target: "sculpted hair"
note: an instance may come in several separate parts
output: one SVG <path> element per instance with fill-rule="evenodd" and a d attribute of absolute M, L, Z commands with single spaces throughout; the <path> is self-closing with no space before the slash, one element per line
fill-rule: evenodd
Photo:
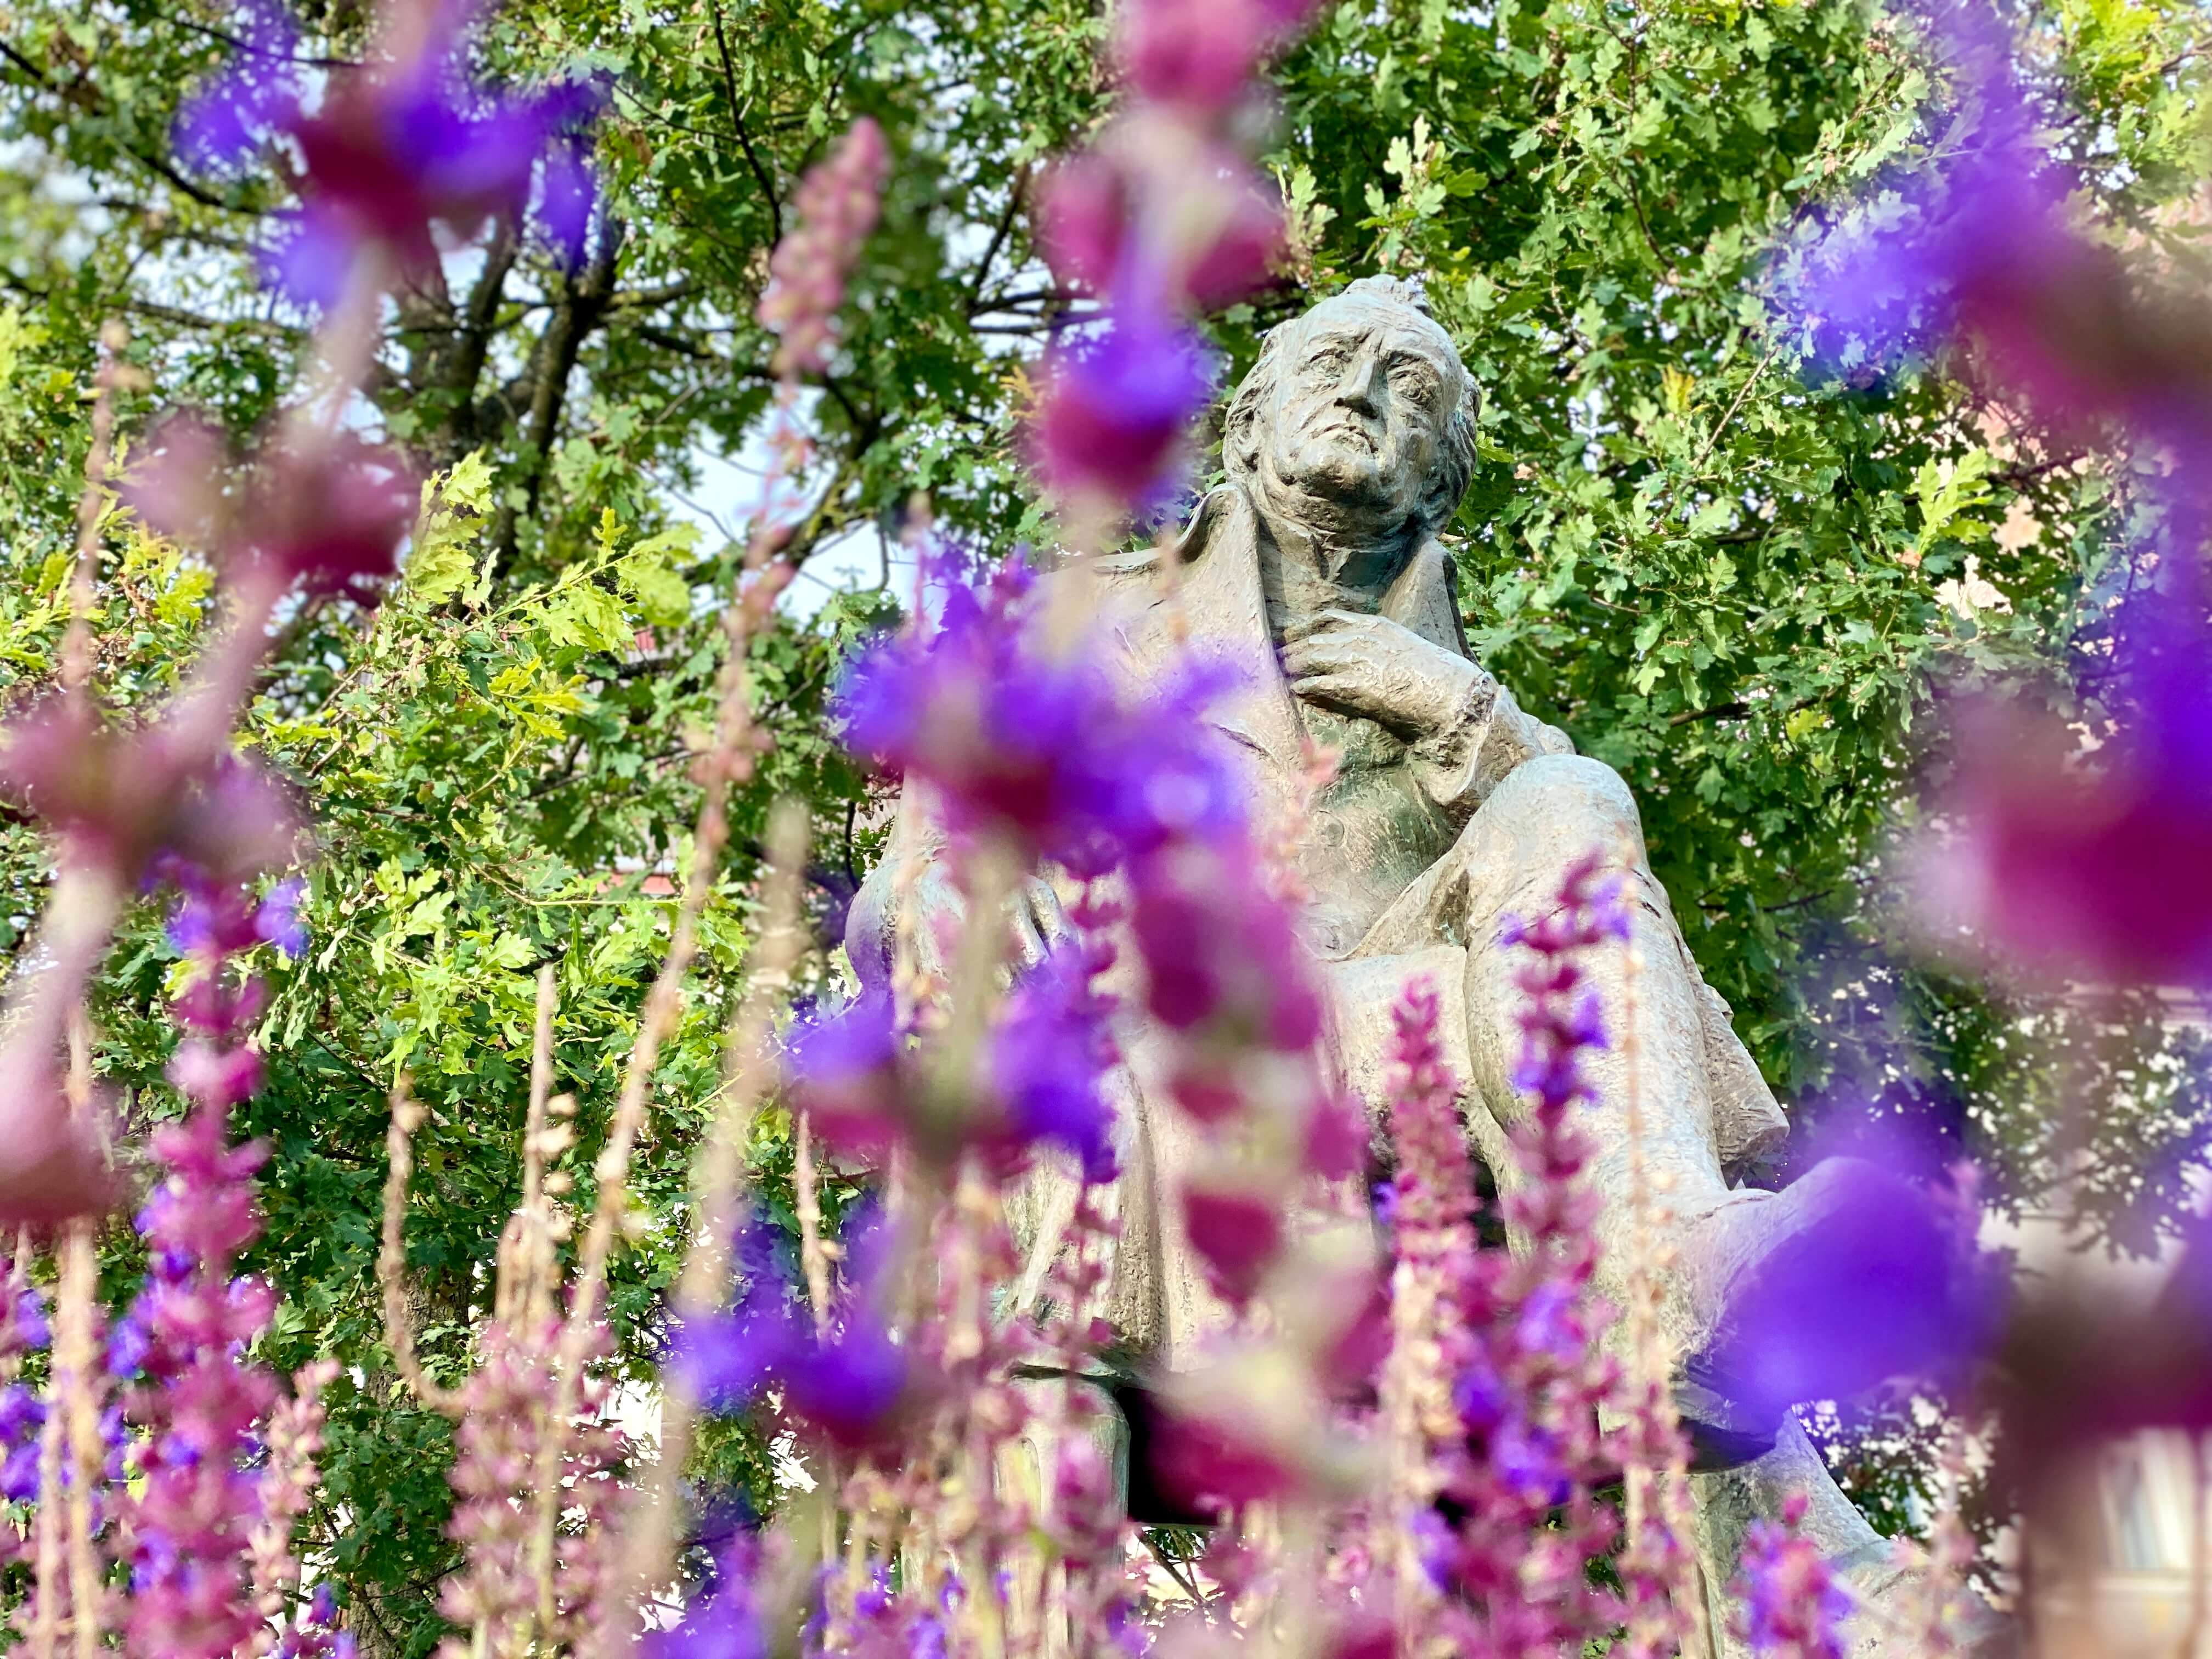
<path fill-rule="evenodd" d="M 1435 536 L 1449 525 L 1470 482 L 1475 453 L 1476 420 L 1480 405 L 1479 390 L 1462 366 L 1461 400 L 1444 422 L 1438 454 L 1420 510 L 1425 535 Z M 1234 395 L 1224 416 L 1223 450 L 1224 467 L 1229 477 L 1242 483 L 1256 471 L 1258 461 L 1257 416 L 1282 370 L 1286 339 L 1295 333 L 1298 319 L 1272 330 L 1264 339 L 1258 359 Z M 1355 281 L 1334 299 L 1355 299 L 1406 309 L 1441 331 L 1418 283 L 1391 276 L 1370 276 Z"/>

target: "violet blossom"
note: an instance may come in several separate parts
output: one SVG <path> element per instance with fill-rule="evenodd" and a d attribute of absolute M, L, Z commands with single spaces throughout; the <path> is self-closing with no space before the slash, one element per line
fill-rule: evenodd
<path fill-rule="evenodd" d="M 1030 435 L 1034 468 L 1048 486 L 1066 497 L 1093 493 L 1139 511 L 1172 492 L 1178 482 L 1178 462 L 1189 422 L 1212 397 L 1212 378 L 1194 332 L 1141 307 L 1121 307 L 1102 337 L 1055 348 L 1045 367 L 1046 385 Z"/>
<path fill-rule="evenodd" d="M 466 8 L 443 8 L 396 57 L 369 70 L 342 72 L 312 101 L 292 51 L 298 31 L 271 0 L 249 0 L 245 52 L 179 111 L 176 137 L 180 154 L 204 170 L 231 166 L 275 138 L 289 139 L 302 155 L 301 204 L 268 264 L 275 284 L 297 301 L 330 307 L 346 293 L 364 254 L 379 253 L 398 276 L 418 274 L 438 259 L 437 228 L 465 242 L 495 216 L 520 221 L 535 202 L 535 220 L 556 253 L 573 265 L 582 258 L 594 196 L 587 158 L 588 130 L 601 99 L 596 88 L 577 82 L 526 94 L 495 94 L 474 84 L 466 72 Z"/>
<path fill-rule="evenodd" d="M 954 832 L 1004 839 L 1026 859 L 1054 861 L 1085 877 L 1177 838 L 1219 836 L 1241 827 L 1243 812 L 1236 781 L 1196 714 L 1220 688 L 1220 675 L 1194 672 L 1164 694 L 1137 700 L 1118 690 L 1101 643 L 1087 641 L 1058 651 L 1042 637 L 1030 573 L 1018 563 L 1001 567 L 981 592 L 953 586 L 933 635 L 896 635 L 863 654 L 848 672 L 839 697 L 848 747 L 886 771 L 923 780 L 935 790 Z"/>
<path fill-rule="evenodd" d="M 1784 1500 L 1779 1521 L 1753 1521 L 1745 1535 L 1737 1589 L 1742 1598 L 1742 1635 L 1757 1659 L 1844 1659 L 1843 1626 L 1854 1607 L 1851 1597 L 1836 1578 L 1816 1543 L 1799 1530 L 1808 1507 L 1803 1493 L 1794 1493 Z"/>
<path fill-rule="evenodd" d="M 742 1411 L 769 1388 L 781 1390 L 784 1413 L 815 1437 L 847 1451 L 884 1446 L 914 1419 L 931 1393 L 905 1346 L 890 1333 L 879 1310 L 886 1279 L 895 1267 L 872 1237 L 883 1224 L 872 1215 L 848 1220 L 844 1244 L 848 1284 L 823 1329 L 817 1331 L 801 1315 L 781 1266 L 765 1258 L 757 1242 L 738 1254 L 746 1284 L 735 1308 L 689 1322 L 676 1334 L 673 1364 L 705 1409 L 724 1414 Z"/>
<path fill-rule="evenodd" d="M 1903 352 L 1969 345 L 1968 370 L 2017 412 L 2045 431 L 2084 434 L 2161 462 L 2145 488 L 2164 516 L 2153 540 L 2174 553 L 2118 621 L 2116 731 L 2090 732 L 2061 714 L 2031 714 L 2018 699 L 1972 701 L 1958 717 L 1948 775 L 1915 858 L 1930 933 L 1940 947 L 1984 946 L 2052 978 L 2193 986 L 2212 980 L 2212 759 L 2204 750 L 2209 629 L 2201 544 L 2212 517 L 2212 345 L 2197 303 L 2163 293 L 2074 217 L 2074 178 L 2047 153 L 2039 131 L 2049 121 L 2018 69 L 2007 22 L 1978 0 L 1940 0 L 1924 8 L 1936 53 L 1947 69 L 1960 109 L 1942 161 L 1797 243 L 1784 261 L 1777 285 L 1785 310 L 1826 365 L 1857 379 Z"/>
<path fill-rule="evenodd" d="M 265 1282 L 231 1275 L 234 1257 L 259 1231 L 251 1182 L 266 1149 L 228 1144 L 228 1112 L 258 1085 L 259 1060 L 245 1040 L 261 1005 L 258 982 L 226 983 L 231 957 L 262 934 L 252 906 L 221 893 L 216 877 L 199 872 L 179 908 L 179 934 L 191 946 L 195 975 L 175 1004 L 178 1018 L 191 1031 L 172 1061 L 172 1076 L 191 1103 L 185 1120 L 155 1132 L 150 1150 L 168 1173 L 138 1218 L 151 1256 L 144 1287 L 110 1346 L 110 1366 L 130 1370 L 125 1413 L 143 1436 L 133 1451 L 139 1478 L 124 1514 L 134 1588 L 125 1638 L 131 1651 L 172 1659 L 215 1659 L 236 1649 L 259 1625 L 248 1566 L 262 1513 L 260 1482 L 247 1467 L 259 1425 L 277 1399 L 273 1377 L 240 1356 L 266 1325 L 276 1299 Z"/>
<path fill-rule="evenodd" d="M 156 533 L 206 550 L 232 580 L 283 592 L 298 584 L 312 593 L 337 592 L 374 604 L 380 581 L 392 575 L 419 507 L 419 485 L 414 472 L 397 452 L 346 434 L 311 444 L 280 438 L 266 441 L 249 468 L 241 466 L 224 434 L 205 417 L 189 413 L 169 416 L 155 428 L 125 487 L 125 499 Z"/>
<path fill-rule="evenodd" d="M 1592 854 L 1569 866 L 1548 915 L 1504 926 L 1500 944 L 1529 952 L 1515 977 L 1522 992 L 1523 1049 L 1513 1077 L 1527 1109 L 1510 1133 L 1515 1168 L 1501 1173 L 1505 1219 L 1526 1243 L 1526 1254 L 1447 1248 L 1443 1259 L 1464 1268 L 1453 1296 L 1466 1321 L 1468 1344 L 1452 1387 L 1465 1444 L 1437 1455 L 1438 1506 L 1451 1523 L 1447 1534 L 1431 1539 L 1426 1560 L 1449 1594 L 1435 1613 L 1438 1630 L 1465 1651 L 1553 1651 L 1608 1632 L 1620 1618 L 1619 1599 L 1589 1583 L 1584 1567 L 1614 1546 L 1618 1520 L 1595 1494 L 1617 1474 L 1596 1424 L 1599 1407 L 1613 1397 L 1618 1377 L 1597 1346 L 1611 1313 L 1592 1299 L 1594 1194 L 1583 1170 L 1595 1149 L 1577 1119 L 1589 1093 L 1581 1057 L 1607 1038 L 1580 960 L 1586 952 L 1624 936 L 1628 923 L 1617 878 L 1601 878 L 1601 859 Z"/>
<path fill-rule="evenodd" d="M 1300 0 L 1135 0 L 1119 10 L 1116 55 L 1132 94 L 1130 104 L 1088 152 L 1060 164 L 1047 179 L 1039 218 L 1041 240 L 1057 278 L 1104 297 L 1106 326 L 1093 337 L 1051 349 L 1029 432 L 1032 464 L 1039 477 L 1073 514 L 1079 533 L 1094 535 L 1116 514 L 1146 512 L 1174 491 L 1188 423 L 1211 393 L 1211 376 L 1181 313 L 1231 302 L 1263 281 L 1282 240 L 1280 205 L 1257 183 L 1229 135 L 1234 112 L 1249 100 L 1261 65 L 1304 27 L 1313 9 Z"/>

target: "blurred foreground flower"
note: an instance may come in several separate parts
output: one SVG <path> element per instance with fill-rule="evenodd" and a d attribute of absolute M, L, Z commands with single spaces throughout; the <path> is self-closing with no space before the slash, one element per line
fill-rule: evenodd
<path fill-rule="evenodd" d="M 380 580 L 392 576 L 418 510 L 420 483 L 398 453 L 345 434 L 305 442 L 278 436 L 268 441 L 250 467 L 239 465 L 224 434 L 206 417 L 186 413 L 168 417 L 149 437 L 146 453 L 125 484 L 125 497 L 156 533 L 207 552 L 231 581 L 289 590 L 296 584 L 312 593 L 337 592 L 374 604 Z"/>
<path fill-rule="evenodd" d="M 1099 545 L 1120 516 L 1157 510 L 1180 486 L 1185 430 L 1211 393 L 1211 377 L 1184 314 L 1231 304 L 1265 283 L 1283 240 L 1281 204 L 1255 176 L 1235 133 L 1237 118 L 1253 101 L 1264 62 L 1294 41 L 1316 9 L 1306 0 L 1133 0 L 1117 12 L 1116 57 L 1132 99 L 1090 149 L 1058 163 L 1044 179 L 1037 216 L 1040 243 L 1058 282 L 1104 300 L 1103 327 L 1090 338 L 1055 344 L 1045 362 L 1029 436 L 1032 467 L 1064 507 L 1078 546 Z"/>
<path fill-rule="evenodd" d="M 296 26 L 273 0 L 246 0 L 242 49 L 230 64 L 179 110 L 175 139 L 187 162 L 206 170 L 234 166 L 276 138 L 289 139 L 303 158 L 300 209 L 270 260 L 270 277 L 294 301 L 329 307 L 346 294 L 363 257 L 380 257 L 393 276 L 415 277 L 435 266 L 438 228 L 465 243 L 497 216 L 520 222 L 534 204 L 536 222 L 556 253 L 572 266 L 582 259 L 596 191 L 588 161 L 589 128 L 601 101 L 597 89 L 581 82 L 523 95 L 495 94 L 473 83 L 467 72 L 469 7 L 421 7 L 396 12 L 382 44 L 392 55 L 370 70 L 339 72 L 313 100 L 299 72 Z"/>
<path fill-rule="evenodd" d="M 1938 824 L 1917 847 L 1915 876 L 1933 942 L 1953 951 L 1987 951 L 2058 981 L 2201 988 L 2212 986 L 2212 635 L 2193 573 L 2177 572 L 2167 592 L 2140 598 L 2123 617 L 2111 733 L 2092 747 L 2086 728 L 2017 704 L 1985 700 L 1963 708 L 1954 723 L 1945 786 L 1934 805 Z"/>
<path fill-rule="evenodd" d="M 1808 1500 L 1799 1493 L 1785 1499 L 1780 1522 L 1754 1521 L 1747 1534 L 1741 1559 L 1742 1624 L 1739 1633 L 1759 1659 L 1844 1659 L 1844 1626 L 1853 1607 L 1852 1598 L 1838 1582 L 1817 1545 L 1797 1530 L 1808 1510 Z"/>
<path fill-rule="evenodd" d="M 2108 446 L 2138 459 L 2156 526 L 2138 556 L 2158 569 L 2117 619 L 2115 732 L 2090 732 L 1990 699 L 1964 708 L 1954 726 L 1950 776 L 1916 861 L 1938 944 L 1990 947 L 2057 980 L 2199 986 L 2212 976 L 2212 627 L 2207 627 L 2202 564 L 2212 522 L 2212 326 L 2202 299 L 2166 292 L 2154 273 L 2132 266 L 2078 220 L 2070 205 L 2075 181 L 2045 150 L 2041 94 L 2016 67 L 2009 21 L 1978 0 L 1931 0 L 1923 13 L 1959 107 L 1941 164 L 1799 242 L 1778 268 L 1777 290 L 1818 362 L 1855 380 L 1882 371 L 1900 355 L 1962 346 L 1966 372 L 2031 428 L 2051 437 Z"/>
<path fill-rule="evenodd" d="M 758 303 L 757 320 L 779 339 L 772 366 L 780 379 L 824 369 L 836 313 L 843 303 L 847 276 L 878 218 L 890 157 L 881 129 L 870 118 L 857 119 L 828 159 L 811 169 L 803 179 L 793 204 L 799 224 L 772 251 L 769 283 Z"/>

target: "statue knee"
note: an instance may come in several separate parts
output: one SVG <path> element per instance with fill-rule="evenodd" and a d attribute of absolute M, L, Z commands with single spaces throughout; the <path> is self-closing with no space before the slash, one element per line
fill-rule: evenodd
<path fill-rule="evenodd" d="M 1595 847 L 1606 852 L 1607 861 L 1641 866 L 1646 857 L 1639 816 L 1632 792 L 1614 769 L 1583 755 L 1534 756 L 1504 779 L 1486 805 L 1486 812 L 1496 812 L 1513 825 L 1516 836 L 1526 836 L 1551 849 L 1562 865 Z"/>

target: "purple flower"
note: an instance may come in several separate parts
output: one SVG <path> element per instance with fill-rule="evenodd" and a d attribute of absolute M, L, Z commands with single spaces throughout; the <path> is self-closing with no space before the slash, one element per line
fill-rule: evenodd
<path fill-rule="evenodd" d="M 52 1338 L 43 1294 L 34 1286 L 25 1285 L 16 1296 L 14 1307 L 14 1340 L 27 1350 L 36 1351 L 46 1348 Z"/>
<path fill-rule="evenodd" d="M 2201 581 L 2185 571 L 2126 613 L 2118 652 L 2122 672 L 2111 737 L 2092 754 L 2067 721 L 1991 701 L 1962 709 L 1936 808 L 1947 833 L 1929 833 L 1918 844 L 1916 876 L 1927 927 L 1939 948 L 1993 950 L 2009 962 L 2053 979 L 2159 985 L 2212 986 L 2212 639 Z"/>
<path fill-rule="evenodd" d="M 1515 1495 L 1530 1505 L 1547 1509 L 1566 1503 L 1573 1484 L 1558 1437 L 1518 1416 L 1509 1417 L 1490 1437 L 1488 1453 L 1492 1468 Z"/>
<path fill-rule="evenodd" d="M 1199 713 L 1223 687 L 1220 672 L 1194 672 L 1162 694 L 1139 701 L 1123 697 L 1097 643 L 1060 651 L 1040 640 L 1030 617 L 1030 576 L 1019 565 L 1003 567 L 983 592 L 953 587 L 933 636 L 896 635 L 865 653 L 848 672 L 840 697 L 848 747 L 888 771 L 921 778 L 935 787 L 956 831 L 1006 836 L 1031 856 L 1060 862 L 1079 875 L 1097 872 L 1173 839 L 1226 836 L 1242 828 L 1242 797 L 1216 739 L 1205 729 Z"/>
<path fill-rule="evenodd" d="M 755 1599 L 754 1582 L 760 1570 L 762 1551 L 758 1534 L 749 1526 L 732 1528 L 722 1550 L 715 1556 L 710 1582 L 690 1600 L 684 1621 L 672 1629 L 651 1632 L 641 1644 L 652 1659 L 766 1659 L 772 1649 Z"/>
<path fill-rule="evenodd" d="M 1115 1171 L 1112 1109 L 1103 1092 L 1103 1075 L 1112 1057 L 1111 1042 L 1103 1022 L 1104 1009 L 1089 989 L 1090 969 L 1079 949 L 1055 951 L 1017 988 L 992 1035 L 988 1066 L 992 1085 L 1006 1114 L 1007 1139 L 1022 1148 L 1040 1140 L 1056 1142 L 1078 1155 L 1087 1182 L 1110 1181 Z"/>
<path fill-rule="evenodd" d="M 538 179 L 536 220 L 557 252 L 573 262 L 581 255 L 593 193 L 582 137 L 601 103 L 597 88 L 575 83 L 531 94 L 495 96 L 472 85 L 465 71 L 464 12 L 449 9 L 407 59 L 337 77 L 310 114 L 291 52 L 297 33 L 288 15 L 258 0 L 249 9 L 245 52 L 179 111 L 177 139 L 182 155 L 201 167 L 230 166 L 273 137 L 289 137 L 305 162 L 291 233 L 270 258 L 270 275 L 295 301 L 328 307 L 343 295 L 363 253 L 379 248 L 404 276 L 435 264 L 434 227 L 466 240 L 493 216 L 522 216 Z"/>
<path fill-rule="evenodd" d="M 1117 54 L 1130 87 L 1148 100 L 1183 107 L 1200 118 L 1218 118 L 1245 97 L 1263 60 L 1305 26 L 1316 7 L 1306 0 L 1133 0 L 1121 11 Z"/>
<path fill-rule="evenodd" d="M 1176 303 L 1208 313 L 1234 303 L 1267 283 L 1284 240 L 1283 208 L 1236 149 L 1214 140 L 1196 140 L 1171 123 L 1138 114 L 1119 122 L 1099 145 L 1056 166 L 1042 187 L 1039 212 L 1039 238 L 1055 277 L 1073 290 L 1103 295 L 1116 290 L 1128 273 L 1146 269 L 1163 273 L 1160 284 Z M 1163 208 L 1148 219 L 1141 210 Z"/>
<path fill-rule="evenodd" d="M 373 603 L 377 583 L 396 572 L 399 549 L 411 529 L 420 501 L 417 478 L 399 453 L 348 434 L 310 446 L 269 441 L 243 469 L 224 434 L 204 417 L 189 413 L 169 416 L 157 428 L 125 487 L 125 500 L 156 532 L 206 550 L 233 577 L 287 588 L 297 582 L 314 592 L 340 592 Z"/>
<path fill-rule="evenodd" d="M 1870 1158 L 1835 1157 L 1823 1160 L 1744 1223 L 1770 1236 L 1740 1278 L 1726 1288 L 1723 1329 L 1690 1366 L 1762 1429 L 1778 1423 L 1791 1406 L 1812 1401 L 1848 1401 L 1881 1382 L 1906 1376 L 1946 1380 L 1990 1346 L 2002 1318 L 2004 1292 L 2002 1261 L 1980 1254 L 1973 1241 L 1970 1213 L 1926 1182 Z"/>
<path fill-rule="evenodd" d="M 17 1503 L 36 1502 L 40 1490 L 38 1443 L 34 1440 L 11 1447 L 0 1466 L 0 1495 Z"/>
<path fill-rule="evenodd" d="M 1103 337 L 1055 349 L 1046 366 L 1044 387 L 1030 434 L 1035 467 L 1047 485 L 1066 498 L 1099 498 L 1124 511 L 1139 511 L 1176 487 L 1188 424 L 1212 396 L 1212 377 L 1195 334 L 1142 303 L 1118 306 Z"/>
<path fill-rule="evenodd" d="M 1281 1201 L 1274 1194 L 1249 1187 L 1193 1180 L 1184 1185 L 1181 1194 L 1185 1232 L 1192 1249 L 1199 1254 L 1212 1287 L 1224 1299 L 1239 1305 L 1250 1299 L 1281 1246 L 1284 1236 Z"/>
<path fill-rule="evenodd" d="M 781 1376 L 787 1412 L 840 1448 L 850 1452 L 881 1447 L 896 1434 L 912 1396 L 909 1356 L 905 1349 L 866 1316 L 849 1316 L 842 1328 L 820 1340 L 802 1345 L 785 1363 Z"/>
<path fill-rule="evenodd" d="M 897 1029 L 896 1011 L 888 994 L 866 994 L 831 1016 L 804 1024 L 792 1037 L 787 1062 L 795 1103 L 806 1111 L 816 1132 L 832 1147 L 859 1155 L 875 1154 L 892 1144 L 902 1131 L 907 1085 L 901 1063 L 904 1043 Z"/>
<path fill-rule="evenodd" d="M 2081 428 L 2110 421 L 2129 429 L 2132 449 L 2172 448 L 2177 459 L 2161 493 L 2202 510 L 2208 503 L 2207 468 L 2212 465 L 2212 392 L 2203 371 L 2205 336 L 2195 301 L 2160 297 L 2116 252 L 2078 228 L 2068 205 L 2077 180 L 2050 157 L 2037 133 L 2050 119 L 2014 66 L 2014 46 L 2005 20 L 1981 0 L 1924 0 L 1936 47 L 1949 63 L 1962 113 L 1944 141 L 1951 154 L 1937 168 L 1895 185 L 1804 240 L 1784 259 L 1777 286 L 1784 307 L 1808 331 L 1818 360 L 1856 381 L 1869 377 L 1900 353 L 1926 353 L 1956 340 L 1972 344 L 1971 370 L 2052 426 Z"/>
<path fill-rule="evenodd" d="M 1852 1597 L 1836 1579 L 1816 1544 L 1799 1531 L 1808 1502 L 1801 1492 L 1785 1499 L 1779 1522 L 1759 1520 L 1747 1529 L 1741 1558 L 1741 1576 L 1736 1587 L 1743 1605 L 1743 1636 L 1759 1659 L 1843 1659 L 1843 1625 L 1853 1608 Z"/>
<path fill-rule="evenodd" d="M 259 939 L 273 944 L 287 958 L 296 959 L 305 952 L 308 936 L 299 910 L 304 894 L 304 883 L 296 878 L 271 887 L 254 912 L 253 927 Z"/>
<path fill-rule="evenodd" d="M 240 50 L 225 68 L 179 110 L 174 137 L 178 152 L 188 166 L 205 172 L 229 167 L 258 148 L 292 109 L 296 97 L 292 74 L 300 37 L 289 11 L 269 0 L 240 0 L 234 11 L 234 29 Z"/>
<path fill-rule="evenodd" d="M 766 1287 L 758 1285 L 737 1312 L 684 1322 L 673 1334 L 672 1365 L 705 1411 L 725 1414 L 745 1410 L 769 1379 L 781 1373 L 803 1340 L 799 1322 L 780 1282 Z"/>

